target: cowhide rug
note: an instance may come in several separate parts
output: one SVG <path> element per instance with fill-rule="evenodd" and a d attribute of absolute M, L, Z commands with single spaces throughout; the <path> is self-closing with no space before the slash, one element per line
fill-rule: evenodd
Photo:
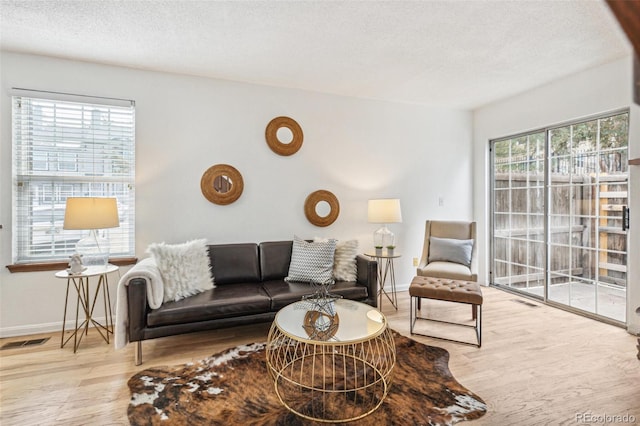
<path fill-rule="evenodd" d="M 303 425 L 313 423 L 295 415 L 283 406 L 275 394 L 273 382 L 267 370 L 263 343 L 255 343 L 229 349 L 198 362 L 172 367 L 158 367 L 146 369 L 133 376 L 128 383 L 132 396 L 128 409 L 128 416 L 132 425 Z M 368 416 L 350 423 L 355 426 L 374 425 L 450 425 L 460 421 L 480 418 L 486 411 L 486 405 L 480 398 L 457 382 L 448 369 L 449 353 L 444 349 L 425 345 L 394 332 L 397 351 L 397 360 L 390 391 L 379 409 Z"/>

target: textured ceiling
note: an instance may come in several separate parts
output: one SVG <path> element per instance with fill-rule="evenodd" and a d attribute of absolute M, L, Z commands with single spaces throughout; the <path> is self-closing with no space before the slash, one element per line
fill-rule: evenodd
<path fill-rule="evenodd" d="M 578 71 L 630 55 L 631 47 L 605 3 L 597 0 L 494 1 L 144 1 L 0 0 L 0 49 L 139 68 L 309 90 L 342 95 L 457 108 L 473 108 L 526 90 Z"/>

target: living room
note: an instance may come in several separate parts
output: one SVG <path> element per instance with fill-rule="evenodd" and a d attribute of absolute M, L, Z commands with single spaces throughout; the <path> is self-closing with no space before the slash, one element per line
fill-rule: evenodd
<path fill-rule="evenodd" d="M 633 103 L 632 50 L 612 15 L 606 15 L 607 33 L 627 52 L 595 65 L 589 65 L 525 90 L 507 93 L 475 106 L 463 83 L 448 85 L 455 96 L 427 103 L 391 101 L 364 96 L 366 87 L 381 83 L 387 75 L 362 76 L 361 84 L 346 95 L 324 89 L 321 79 L 316 82 L 317 90 L 256 83 L 251 77 L 220 74 L 216 79 L 174 69 L 156 70 L 127 65 L 124 57 L 119 64 L 38 51 L 16 45 L 0 51 L 1 90 L 0 197 L 0 258 L 5 266 L 13 264 L 12 216 L 13 212 L 11 96 L 15 88 L 135 100 L 135 257 L 147 258 L 146 247 L 155 242 L 179 243 L 203 237 L 211 244 L 289 240 L 295 235 L 310 239 L 317 237 L 359 240 L 361 253 L 371 249 L 375 225 L 367 221 L 367 200 L 381 198 L 401 199 L 402 222 L 389 225 L 397 239 L 396 278 L 403 308 L 397 312 L 383 302 L 382 311 L 396 330 L 408 335 L 408 288 L 415 271 L 413 260 L 421 255 L 426 219 L 471 220 L 478 222 L 479 282 L 489 283 L 490 223 L 490 183 L 489 140 L 623 108 L 629 108 L 629 158 L 640 158 L 640 107 Z M 76 364 L 88 370 L 86 380 L 95 380 L 92 396 L 100 395 L 99 383 L 119 387 L 117 401 L 98 410 L 121 413 L 110 420 L 120 423 L 126 416 L 126 380 L 140 369 L 163 363 L 176 364 L 203 358 L 227 347 L 266 338 L 267 325 L 210 332 L 192 337 L 167 337 L 151 343 L 145 365 L 135 368 L 130 347 L 116 353 L 91 332 L 77 353 L 57 347 L 64 301 L 64 283 L 54 277 L 55 270 L 14 273 L 3 267 L 0 273 L 0 337 L 14 340 L 18 337 L 50 335 L 45 359 L 37 355 L 43 348 L 26 351 L 22 363 L 59 361 L 58 377 Z M 468 348 L 426 339 L 421 341 L 450 350 L 453 375 L 488 401 L 487 424 L 505 424 L 518 407 L 512 400 L 508 414 L 496 407 L 501 400 L 489 398 L 469 384 L 482 373 L 465 364 L 484 357 L 489 364 L 507 362 L 506 358 L 490 358 L 509 346 L 509 338 L 502 336 L 517 326 L 499 327 L 509 316 L 490 318 L 491 306 L 505 310 L 530 327 L 527 306 L 508 307 L 512 295 L 487 287 L 485 338 L 481 349 Z M 596 336 L 615 335 L 615 351 L 628 354 L 627 369 L 635 360 L 634 335 L 640 333 L 640 318 L 634 311 L 640 304 L 640 263 L 628 261 L 627 331 L 539 304 L 544 317 L 592 330 Z M 245 185 L 240 199 L 228 205 L 215 205 L 203 197 L 199 183 L 204 172 L 214 164 L 232 164 L 241 174 Z M 294 118 L 304 131 L 304 146 L 293 156 L 279 156 L 267 147 L 264 133 L 268 122 L 279 115 Z M 304 199 L 319 188 L 333 192 L 341 205 L 337 220 L 328 227 L 315 227 L 304 217 Z M 61 418 L 51 402 L 52 424 L 89 422 L 82 411 L 83 399 L 57 393 L 57 402 L 70 407 Z M 626 412 L 595 397 L 582 409 L 610 415 L 639 414 L 637 387 L 625 389 L 630 397 Z M 629 260 L 640 252 L 640 215 L 630 215 Z M 23 388 L 18 392 L 25 398 L 42 397 L 60 382 L 55 380 L 38 389 L 37 377 L 28 392 Z M 34 412 L 21 417 L 13 410 L 9 423 L 38 424 Z M 14 377 L 23 373 L 16 363 L 7 371 L 8 359 L 2 351 L 2 374 Z M 630 187 L 640 187 L 640 168 L 630 167 Z M 310 61 L 315 52 L 296 51 L 296 61 Z M 496 91 L 504 90 L 497 77 L 484 77 Z M 640 199 L 630 198 L 631 211 L 640 211 Z M 186 344 L 197 346 L 170 355 L 171 350 Z M 92 356 L 101 360 L 107 367 L 92 366 Z M 562 421 L 572 423 L 565 412 L 556 411 Z M 3 389 L 2 402 L 4 416 L 8 396 Z M 475 83 L 474 69 L 469 69 L 466 78 Z M 117 279 L 110 280 L 112 295 L 116 294 Z M 107 372 L 111 363 L 117 364 L 116 373 Z M 395 93 L 404 93 L 401 80 Z M 469 383 L 459 378 L 466 370 Z M 501 344 L 491 349 L 491 339 Z M 603 3 L 598 11 L 609 13 Z M 491 417 L 492 409 L 503 416 Z M 530 72 L 516 67 L 520 75 Z M 37 15 L 44 22 L 53 18 Z M 587 357 L 576 363 L 594 361 Z M 121 267 L 122 275 L 131 265 Z"/>

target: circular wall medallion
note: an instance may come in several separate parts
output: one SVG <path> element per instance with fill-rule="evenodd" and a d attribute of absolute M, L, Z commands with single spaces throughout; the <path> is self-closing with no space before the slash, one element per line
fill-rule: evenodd
<path fill-rule="evenodd" d="M 295 153 L 301 148 L 303 141 L 303 133 L 301 128 L 297 122 L 291 118 L 283 116 L 275 118 L 268 123 L 265 133 L 266 141 L 271 150 L 280 155 L 285 156 L 289 156 Z M 280 140 L 278 133 L 283 128 L 288 129 L 291 133 L 290 141 L 287 142 Z"/>
<path fill-rule="evenodd" d="M 221 205 L 226 205 L 234 202 L 241 196 L 244 186 L 242 176 L 238 170 L 231 166 L 226 164 L 217 164 L 206 170 L 201 179 L 201 190 L 203 194 L 210 202 Z"/>
<path fill-rule="evenodd" d="M 304 208 L 306 218 L 313 224 L 320 227 L 325 227 L 333 223 L 338 217 L 340 208 L 338 200 L 334 194 L 325 190 L 319 190 L 310 194 L 306 197 Z M 329 204 L 329 213 L 323 216 L 318 214 L 317 205 L 322 202 Z"/>

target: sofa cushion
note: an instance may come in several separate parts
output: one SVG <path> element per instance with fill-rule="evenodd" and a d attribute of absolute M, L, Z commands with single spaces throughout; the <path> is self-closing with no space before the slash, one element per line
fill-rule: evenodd
<path fill-rule="evenodd" d="M 291 258 L 288 275 L 285 280 L 291 282 L 296 282 L 333 283 L 333 268 L 336 240 L 332 239 L 325 242 L 308 242 L 294 235 Z"/>
<path fill-rule="evenodd" d="M 217 285 L 244 282 L 261 282 L 258 249 L 257 243 L 242 243 L 240 244 L 218 244 L 209 246 L 209 251 L 210 261 L 214 278 Z"/>
<path fill-rule="evenodd" d="M 271 310 L 276 311 L 291 303 L 301 300 L 303 296 L 313 294 L 315 288 L 306 283 L 287 282 L 283 280 L 274 280 L 263 283 L 264 289 L 271 299 Z M 347 299 L 356 300 L 363 300 L 368 298 L 368 291 L 367 287 L 351 282 L 338 281 L 329 287 L 329 293 L 339 295 Z"/>
<path fill-rule="evenodd" d="M 292 246 L 292 241 L 278 241 L 276 242 L 264 242 L 259 244 L 259 254 L 261 274 L 262 281 L 284 279 L 288 273 L 291 260 Z"/>
<path fill-rule="evenodd" d="M 153 310 L 148 314 L 147 322 L 150 327 L 180 324 L 224 318 L 234 317 L 266 312 L 270 310 L 271 304 L 270 299 L 259 283 L 236 283 L 232 285 L 220 286 L 191 297 L 175 302 L 164 303 L 160 308 Z"/>

